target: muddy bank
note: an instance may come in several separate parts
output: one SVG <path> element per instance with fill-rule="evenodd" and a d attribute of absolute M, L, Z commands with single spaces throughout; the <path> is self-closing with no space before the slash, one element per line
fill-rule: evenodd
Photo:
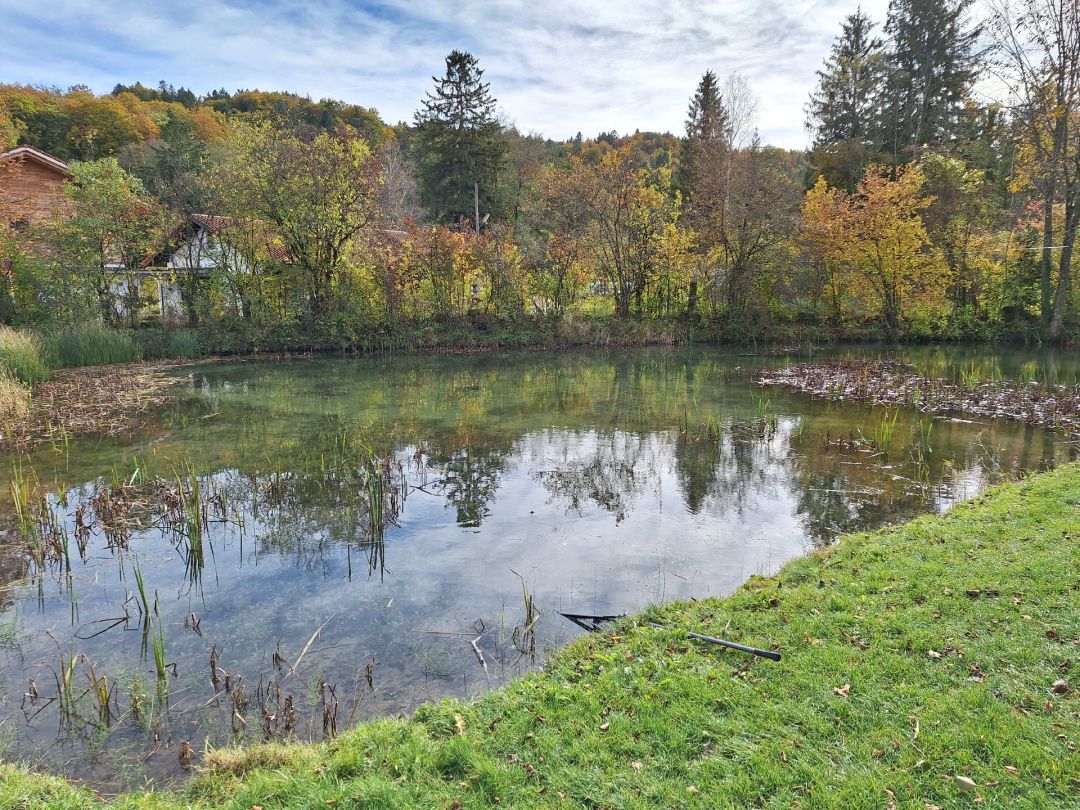
<path fill-rule="evenodd" d="M 907 364 L 885 361 L 842 361 L 838 362 L 800 364 L 778 369 L 759 369 L 752 374 L 755 385 L 778 386 L 832 400 L 893 407 L 913 407 L 929 415 L 964 415 L 1021 421 L 1034 426 L 1054 428 L 1074 437 L 1080 434 L 1080 386 L 1052 386 L 1037 382 L 1023 383 L 1010 380 L 980 381 L 958 381 L 919 375 Z"/>

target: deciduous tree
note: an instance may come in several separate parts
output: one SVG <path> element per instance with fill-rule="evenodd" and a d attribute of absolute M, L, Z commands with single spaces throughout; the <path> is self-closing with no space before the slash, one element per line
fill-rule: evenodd
<path fill-rule="evenodd" d="M 306 278 L 310 309 L 315 314 L 326 312 L 350 242 L 364 229 L 380 221 L 377 207 L 379 163 L 368 144 L 355 130 L 343 129 L 305 138 L 264 125 L 236 127 L 233 153 L 223 164 L 221 182 L 233 191 L 233 202 L 244 216 L 260 219 L 271 225 L 287 249 L 292 261 Z"/>
<path fill-rule="evenodd" d="M 123 170 L 114 157 L 71 164 L 72 179 L 65 184 L 65 192 L 70 201 L 70 215 L 59 219 L 51 226 L 55 258 L 67 272 L 83 280 L 96 297 L 101 317 L 108 323 L 117 323 L 125 313 L 134 324 L 138 315 L 139 302 L 137 273 L 143 261 L 160 247 L 164 229 L 164 212 L 138 179 Z"/>
<path fill-rule="evenodd" d="M 879 166 L 869 166 L 854 195 L 829 186 L 823 177 L 808 194 L 803 206 L 803 232 L 814 253 L 823 260 L 836 263 L 845 272 L 847 294 L 869 308 L 870 314 L 880 318 L 890 337 L 897 337 L 906 316 L 916 302 L 935 304 L 943 298 L 949 284 L 948 273 L 934 254 L 928 250 L 928 238 L 920 215 L 933 201 L 922 193 L 924 177 L 916 166 L 892 170 Z"/>

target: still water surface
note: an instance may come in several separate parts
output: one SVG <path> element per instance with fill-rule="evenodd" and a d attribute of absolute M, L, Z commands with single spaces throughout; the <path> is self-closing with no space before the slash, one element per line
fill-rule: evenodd
<path fill-rule="evenodd" d="M 697 348 L 590 353 L 233 362 L 186 367 L 179 398 L 146 433 L 124 442 L 83 440 L 3 463 L 6 470 L 35 471 L 71 560 L 36 561 L 12 519 L 0 535 L 0 749 L 5 757 L 86 780 L 103 791 L 182 778 L 181 746 L 286 736 L 315 740 L 365 718 L 408 711 L 433 697 L 471 696 L 542 664 L 547 654 L 580 632 L 556 612 L 621 613 L 671 599 L 727 595 L 753 573 L 766 573 L 838 534 L 947 508 L 998 480 L 1072 460 L 1077 450 L 1048 432 L 1001 421 L 937 420 L 753 388 L 748 369 L 800 360 Z M 929 374 L 1076 383 L 1080 363 L 1066 356 L 932 349 L 904 355 Z M 127 526 L 102 525 L 107 506 L 127 498 Z M 200 505 L 185 511 L 174 500 L 191 500 L 197 482 Z M 834 351 L 842 357 L 877 355 L 871 348 Z M 540 615 L 527 613 L 526 592 Z"/>

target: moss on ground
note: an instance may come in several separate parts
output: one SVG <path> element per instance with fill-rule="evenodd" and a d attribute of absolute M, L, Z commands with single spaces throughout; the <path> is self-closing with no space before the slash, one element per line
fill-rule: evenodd
<path fill-rule="evenodd" d="M 941 517 L 927 516 L 900 527 L 852 536 L 788 565 L 775 578 L 754 578 L 730 598 L 669 605 L 567 646 L 545 670 L 469 703 L 448 701 L 422 708 L 412 719 L 369 722 L 328 744 L 215 752 L 201 762 L 206 771 L 180 793 L 128 794 L 111 800 L 121 808 L 491 807 L 942 808 L 1049 808 L 1080 805 L 1080 468 L 1075 464 L 992 492 Z M 28 774 L 10 765 L 0 767 L 0 808 L 99 808 L 101 800 L 58 779 Z M 684 628 L 783 650 L 782 663 L 765 661 L 691 640 Z"/>

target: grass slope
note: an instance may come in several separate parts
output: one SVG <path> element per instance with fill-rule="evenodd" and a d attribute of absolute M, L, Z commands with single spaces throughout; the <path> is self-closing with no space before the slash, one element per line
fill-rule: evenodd
<path fill-rule="evenodd" d="M 547 669 L 469 704 L 448 702 L 423 708 L 413 719 L 367 723 L 327 745 L 220 751 L 206 758 L 211 769 L 180 794 L 132 795 L 115 799 L 117 807 L 262 807 L 506 807 L 1031 808 L 1080 807 L 1080 544 L 1080 466 L 1074 465 L 996 490 L 941 517 L 925 517 L 898 528 L 847 537 L 839 544 L 789 564 L 774 579 L 754 578 L 730 598 L 661 607 L 647 616 L 673 628 L 661 631 L 629 620 L 612 632 L 583 638 L 563 651 Z M 7 765 L 0 772 L 0 807 L 95 807 L 95 799 L 57 779 L 32 776 Z M 776 644 L 785 656 L 779 664 L 697 643 L 675 628 L 692 628 L 760 646 Z M 1062 695 L 1052 688 L 1058 679 L 1072 687 Z"/>

